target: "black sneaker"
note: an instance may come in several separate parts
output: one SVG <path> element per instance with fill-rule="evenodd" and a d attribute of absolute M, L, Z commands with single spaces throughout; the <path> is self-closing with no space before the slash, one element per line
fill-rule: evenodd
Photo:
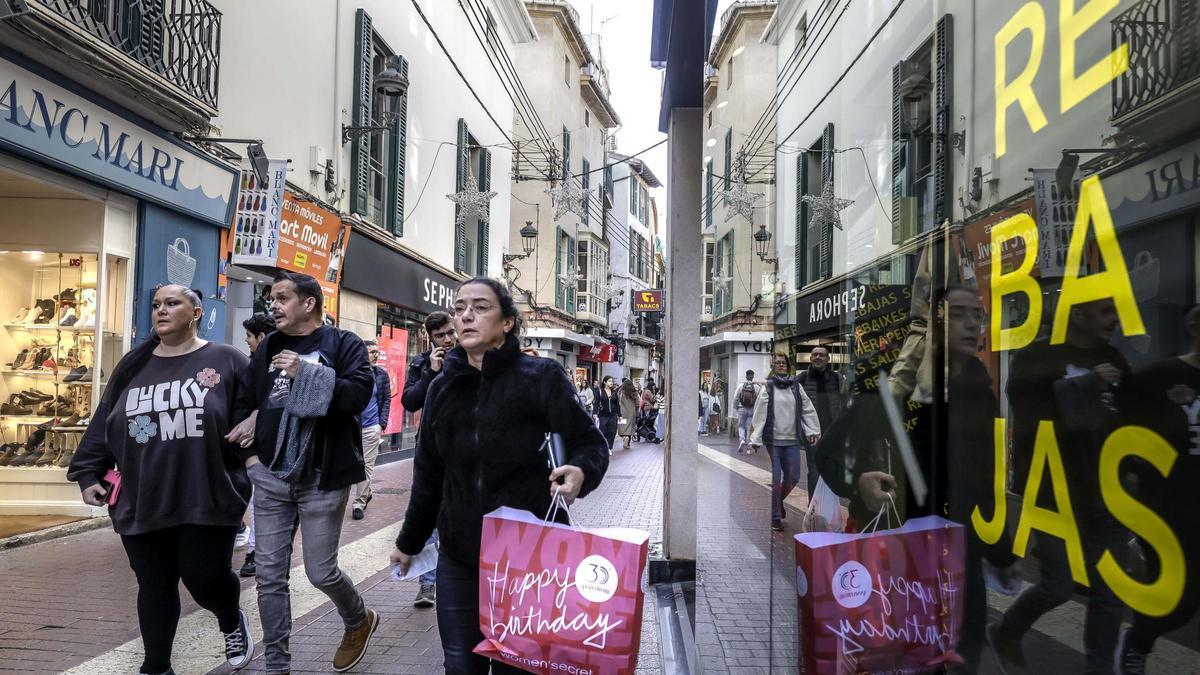
<path fill-rule="evenodd" d="M 243 564 L 239 571 L 239 576 L 245 578 L 254 577 L 256 574 L 256 570 L 255 555 L 253 551 L 247 553 Z"/>
<path fill-rule="evenodd" d="M 1129 644 L 1128 637 L 1130 630 L 1130 626 L 1126 626 L 1121 629 L 1114 655 L 1114 672 L 1118 675 L 1143 675 L 1146 671 L 1145 667 L 1148 654 L 1139 653 Z"/>
<path fill-rule="evenodd" d="M 365 513 L 363 507 L 359 505 L 355 505 L 352 510 L 352 518 L 355 520 L 363 520 Z"/>
<path fill-rule="evenodd" d="M 239 610 L 239 625 L 233 632 L 223 633 L 224 643 L 224 649 L 228 665 L 235 671 L 244 668 L 251 661 L 255 644 L 249 628 L 248 620 L 244 612 Z"/>
<path fill-rule="evenodd" d="M 1025 675 L 1028 671 L 1019 639 L 1015 641 L 1003 636 L 998 623 L 991 623 L 986 628 L 986 637 L 994 655 L 999 669 L 1004 675 Z"/>
<path fill-rule="evenodd" d="M 418 593 L 414 601 L 414 607 L 423 608 L 429 608 L 434 606 L 436 602 L 436 592 L 434 584 L 428 583 L 421 583 Z"/>
<path fill-rule="evenodd" d="M 771 528 L 772 530 L 781 532 L 784 530 L 782 520 L 777 518 L 772 518 Z"/>

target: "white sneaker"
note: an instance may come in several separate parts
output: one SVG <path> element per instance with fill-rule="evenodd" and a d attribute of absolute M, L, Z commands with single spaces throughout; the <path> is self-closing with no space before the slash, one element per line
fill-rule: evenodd
<path fill-rule="evenodd" d="M 235 549 L 240 549 L 247 546 L 249 538 L 249 528 L 243 523 L 239 528 L 235 538 Z"/>

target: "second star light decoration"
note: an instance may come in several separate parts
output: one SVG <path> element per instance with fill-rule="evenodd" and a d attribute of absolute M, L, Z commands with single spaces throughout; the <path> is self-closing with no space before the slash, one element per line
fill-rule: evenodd
<path fill-rule="evenodd" d="M 554 219 L 558 220 L 567 212 L 574 213 L 582 218 L 584 211 L 584 200 L 586 196 L 584 190 L 569 184 L 568 180 L 563 180 L 560 186 L 545 191 L 551 198 L 555 211 Z"/>
<path fill-rule="evenodd" d="M 810 217 L 810 224 L 817 226 L 832 225 L 841 231 L 843 227 L 840 217 L 840 212 L 854 203 L 854 200 L 837 198 L 834 193 L 832 180 L 823 181 L 821 195 L 806 195 L 802 197 L 802 201 L 810 206 L 812 213 Z"/>
<path fill-rule="evenodd" d="M 493 191 L 482 192 L 478 188 L 478 183 L 472 172 L 468 170 L 463 190 L 456 193 L 446 194 L 447 198 L 459 206 L 457 217 L 460 224 L 476 220 L 490 220 L 490 201 L 498 194 Z"/>

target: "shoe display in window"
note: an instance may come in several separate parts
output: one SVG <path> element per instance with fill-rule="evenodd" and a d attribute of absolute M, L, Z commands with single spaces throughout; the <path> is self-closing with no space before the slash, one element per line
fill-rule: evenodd
<path fill-rule="evenodd" d="M 29 307 L 22 307 L 13 315 L 12 320 L 13 323 L 22 323 L 25 319 L 29 313 Z"/>
<path fill-rule="evenodd" d="M 40 299 L 35 302 L 35 308 L 38 312 L 32 323 L 37 324 L 49 324 L 56 313 L 56 304 L 53 300 L 47 299 Z"/>
<path fill-rule="evenodd" d="M 60 303 L 75 303 L 77 298 L 77 292 L 75 288 L 71 287 L 63 290 L 60 293 L 53 296 L 54 300 Z"/>
<path fill-rule="evenodd" d="M 90 376 L 90 368 L 81 365 L 80 367 L 72 368 L 68 374 L 61 380 L 65 383 L 75 382 L 88 379 Z"/>
<path fill-rule="evenodd" d="M 21 365 L 27 358 L 30 350 L 28 348 L 21 350 L 13 361 L 7 364 L 11 368 L 15 370 L 19 370 Z"/>

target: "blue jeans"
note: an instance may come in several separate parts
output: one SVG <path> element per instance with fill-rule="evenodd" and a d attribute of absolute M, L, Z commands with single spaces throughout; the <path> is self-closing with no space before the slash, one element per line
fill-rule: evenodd
<path fill-rule="evenodd" d="M 418 577 L 420 586 L 436 584 L 437 572 L 436 568 Z M 434 531 L 427 542 L 426 546 L 439 543 L 439 539 L 437 530 Z"/>
<path fill-rule="evenodd" d="M 483 639 L 479 626 L 479 579 L 477 566 L 461 564 L 446 557 L 439 557 L 437 572 L 437 600 L 436 609 L 438 628 L 444 652 L 444 670 L 449 675 L 487 675 L 490 666 L 493 675 L 520 674 L 524 671 L 499 661 L 493 661 L 472 651 Z"/>
<path fill-rule="evenodd" d="M 783 502 L 788 497 L 799 481 L 801 472 L 800 455 L 803 450 L 800 445 L 775 445 L 768 448 L 772 463 L 772 519 L 782 519 L 784 514 Z"/>
<path fill-rule="evenodd" d="M 750 439 L 750 424 L 753 412 L 753 408 L 742 408 L 738 410 L 738 421 L 737 426 L 739 441 L 741 443 L 748 443 Z"/>
<path fill-rule="evenodd" d="M 289 583 L 292 550 L 297 526 L 301 529 L 305 571 L 310 582 L 329 597 L 347 627 L 357 626 L 368 617 L 363 600 L 351 581 L 338 567 L 338 553 L 342 524 L 350 488 L 324 492 L 317 488 L 317 475 L 293 485 L 279 479 L 259 462 L 247 470 L 254 487 L 254 513 L 256 532 L 257 587 L 267 672 L 287 672 L 290 668 L 289 638 L 292 624 Z"/>

